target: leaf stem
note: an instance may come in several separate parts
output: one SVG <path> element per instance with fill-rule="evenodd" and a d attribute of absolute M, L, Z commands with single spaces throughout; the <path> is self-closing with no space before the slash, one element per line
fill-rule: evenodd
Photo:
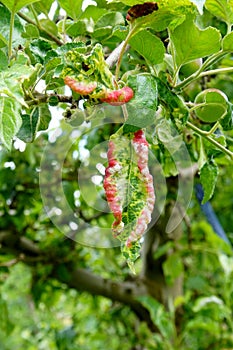
<path fill-rule="evenodd" d="M 8 57 L 9 61 L 11 60 L 12 52 L 13 35 L 14 28 L 15 12 L 13 11 L 11 12 L 10 25 L 9 37 L 8 50 Z"/>
<path fill-rule="evenodd" d="M 131 24 L 129 31 L 129 32 L 121 48 L 121 51 L 120 51 L 116 66 L 115 75 L 115 80 L 117 81 L 119 77 L 120 69 L 121 64 L 124 53 L 127 47 L 128 43 L 132 36 L 136 34 L 136 33 L 139 29 L 137 25 L 132 26 Z"/>
<path fill-rule="evenodd" d="M 222 51 L 222 50 L 214 54 L 207 59 L 198 70 L 187 78 L 178 84 L 173 87 L 178 90 L 179 90 L 185 87 L 189 84 L 197 79 L 206 75 L 211 75 L 207 72 L 212 72 L 211 74 L 215 74 L 221 73 L 219 69 L 214 70 L 206 71 L 205 70 L 227 54 L 229 53 L 226 51 Z M 215 71 L 215 73 L 213 73 L 213 71 Z M 223 70 L 224 68 L 220 69 Z"/>
<path fill-rule="evenodd" d="M 226 148 L 218 142 L 215 140 L 208 134 L 207 135 L 205 131 L 203 131 L 191 123 L 189 122 L 187 122 L 186 125 L 196 132 L 199 135 L 205 138 L 211 143 L 213 144 L 219 149 L 223 152 L 228 155 L 233 159 L 233 152 Z"/>
<path fill-rule="evenodd" d="M 227 68 L 223 68 L 215 69 L 211 70 L 200 73 L 199 77 L 205 77 L 203 76 L 213 75 L 220 74 L 229 73 L 233 72 L 233 67 L 225 67 Z"/>

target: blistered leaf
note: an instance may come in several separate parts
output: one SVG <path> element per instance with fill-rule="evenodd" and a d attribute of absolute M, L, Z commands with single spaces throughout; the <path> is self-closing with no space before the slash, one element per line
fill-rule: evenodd
<path fill-rule="evenodd" d="M 153 184 L 153 179 L 149 172 L 148 165 L 148 145 L 142 129 L 134 133 L 122 134 L 122 128 L 117 133 L 112 136 L 109 142 L 108 159 L 108 166 L 105 173 L 104 186 L 108 203 L 115 218 L 112 228 L 114 234 L 122 243 L 122 252 L 129 264 L 135 261 L 139 255 L 140 247 L 140 239 L 145 232 L 151 219 L 151 214 L 153 210 L 155 198 Z"/>
<path fill-rule="evenodd" d="M 233 0 L 220 0 L 222 1 L 216 0 L 206 0 L 205 6 L 209 12 L 211 12 L 214 16 L 218 17 L 224 21 L 228 24 L 232 24 L 233 20 Z"/>
<path fill-rule="evenodd" d="M 20 127 L 22 122 L 19 111 L 20 111 L 20 105 L 15 99 L 10 97 L 0 96 L 0 139 L 4 146 L 9 150 L 11 149 L 12 141 L 13 138 L 17 133 Z"/>
<path fill-rule="evenodd" d="M 215 187 L 217 180 L 218 172 L 218 168 L 216 164 L 212 161 L 208 163 L 205 163 L 200 172 L 200 178 L 201 182 L 204 192 L 204 196 L 202 200 L 202 204 L 206 203 L 212 196 L 214 192 Z"/>
<path fill-rule="evenodd" d="M 171 52 L 174 52 L 174 59 L 178 68 L 180 68 L 182 65 L 195 59 L 205 57 L 219 51 L 220 47 L 221 34 L 216 28 L 210 27 L 203 30 L 199 29 L 193 22 L 193 17 L 188 17 L 184 22 L 173 30 L 170 34 L 171 45 L 172 49 Z"/>
<path fill-rule="evenodd" d="M 162 62 L 164 57 L 165 52 L 165 48 L 161 40 L 156 36 L 147 30 L 142 30 L 135 35 L 131 38 L 130 43 L 131 47 L 135 50 L 148 61 L 153 64 L 158 64 Z"/>

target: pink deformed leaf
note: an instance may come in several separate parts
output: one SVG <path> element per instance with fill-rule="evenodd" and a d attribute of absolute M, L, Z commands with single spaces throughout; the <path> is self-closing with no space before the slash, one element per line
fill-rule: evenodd
<path fill-rule="evenodd" d="M 104 186 L 107 201 L 115 219 L 112 225 L 114 236 L 120 239 L 122 243 L 122 251 L 128 262 L 133 262 L 139 256 L 140 246 L 140 239 L 147 229 L 147 227 L 151 220 L 151 216 L 154 207 L 155 197 L 153 183 L 153 179 L 149 171 L 148 164 L 148 154 L 149 146 L 143 131 L 139 130 L 133 133 L 122 134 L 122 129 L 112 136 L 109 143 L 108 156 L 108 166 L 105 173 Z"/>
<path fill-rule="evenodd" d="M 64 79 L 65 84 L 68 86 L 74 91 L 80 94 L 81 95 L 88 95 L 92 93 L 96 88 L 97 87 L 97 83 L 95 82 L 86 82 L 84 81 L 80 82 L 71 77 L 67 76 Z"/>
<path fill-rule="evenodd" d="M 133 90 L 130 87 L 126 86 L 122 88 L 117 90 L 107 90 L 105 97 L 100 99 L 102 101 L 114 106 L 119 106 L 124 104 L 128 102 L 133 98 L 134 94 Z"/>

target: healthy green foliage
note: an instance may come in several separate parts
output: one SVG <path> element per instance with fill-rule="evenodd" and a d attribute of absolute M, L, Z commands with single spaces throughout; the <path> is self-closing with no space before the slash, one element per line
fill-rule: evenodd
<path fill-rule="evenodd" d="M 202 201 L 202 205 L 203 204 L 209 200 L 212 196 L 213 195 L 217 179 L 218 173 L 218 168 L 215 163 L 211 162 L 207 163 L 206 162 L 202 168 L 201 167 L 200 178 L 204 191 L 204 196 Z"/>
<path fill-rule="evenodd" d="M 220 43 L 221 37 L 220 33 L 216 28 L 210 27 L 203 30 L 200 29 L 194 24 L 193 17 L 188 17 L 185 21 L 172 31 L 170 35 L 171 41 L 171 51 L 173 52 L 176 65 L 178 70 L 184 64 L 188 62 L 201 57 L 205 57 L 212 54 L 216 52 L 220 49 Z"/>

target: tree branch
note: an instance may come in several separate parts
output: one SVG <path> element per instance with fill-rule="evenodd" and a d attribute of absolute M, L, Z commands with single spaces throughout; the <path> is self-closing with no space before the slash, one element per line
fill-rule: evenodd
<path fill-rule="evenodd" d="M 157 327 L 153 323 L 150 317 L 149 311 L 146 308 L 145 309 L 137 298 L 144 295 L 148 295 L 148 289 L 146 284 L 141 280 L 127 281 L 123 282 L 119 282 L 108 279 L 103 278 L 92 273 L 86 269 L 79 268 L 70 272 L 69 280 L 63 279 L 62 276 L 57 274 L 57 269 L 54 269 L 53 273 L 53 277 L 54 277 L 61 282 L 66 284 L 66 285 L 79 291 L 84 291 L 89 293 L 92 295 L 96 295 L 105 297 L 111 299 L 112 301 L 119 302 L 130 307 L 140 319 L 146 322 L 149 328 L 153 331 L 157 331 Z"/>
<path fill-rule="evenodd" d="M 106 60 L 107 65 L 108 63 L 109 68 L 111 68 L 116 64 L 118 60 L 122 49 L 125 44 L 125 41 L 122 41 L 120 45 L 113 50 Z M 125 51 L 129 50 L 130 45 L 127 45 Z"/>
<path fill-rule="evenodd" d="M 42 27 L 37 25 L 37 23 L 35 22 L 30 18 L 23 13 L 21 12 L 17 12 L 18 16 L 22 18 L 22 19 L 28 23 L 33 24 L 35 26 L 41 31 L 48 35 L 50 38 L 51 39 L 60 46 L 62 46 L 64 43 L 54 35 L 45 28 Z"/>

